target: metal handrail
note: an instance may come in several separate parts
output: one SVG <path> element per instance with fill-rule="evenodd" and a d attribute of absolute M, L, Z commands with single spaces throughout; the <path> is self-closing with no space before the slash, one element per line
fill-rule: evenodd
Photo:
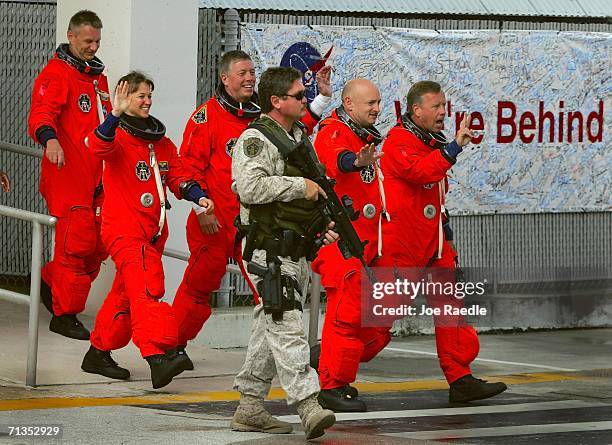
<path fill-rule="evenodd" d="M 4 289 L 0 289 L 0 299 L 11 302 L 29 305 L 28 349 L 27 356 L 26 379 L 26 386 L 36 387 L 37 356 L 38 346 L 38 335 L 40 296 L 41 274 L 43 246 L 43 239 L 42 226 L 44 225 L 52 228 L 56 225 L 57 221 L 55 217 L 36 213 L 11 207 L 0 205 L 0 215 L 32 222 L 33 226 L 32 241 L 32 254 L 31 271 L 30 292 L 29 296 Z"/>
<path fill-rule="evenodd" d="M 311 294 L 310 303 L 310 313 L 309 324 L 308 341 L 311 347 L 318 342 L 318 333 L 321 287 L 320 276 L 313 272 L 313 278 L 312 285 L 310 290 Z M 165 248 L 163 254 L 169 257 L 185 261 L 189 261 L 189 254 L 169 248 Z M 227 264 L 226 271 L 235 275 L 242 275 L 240 268 L 236 265 L 232 264 Z M 220 290 L 224 290 L 224 286 L 223 282 Z"/>
<path fill-rule="evenodd" d="M 308 342 L 311 347 L 315 345 L 318 341 L 318 330 L 320 314 L 321 282 L 320 275 L 314 272 L 312 272 L 313 277 L 311 289 L 309 323 Z"/>
<path fill-rule="evenodd" d="M 313 273 L 313 280 L 311 288 L 310 313 L 308 339 L 311 346 L 317 342 L 318 338 L 318 331 L 321 287 L 319 274 Z M 43 152 L 31 148 L 10 143 L 4 141 L 0 141 L 0 149 L 4 149 L 16 153 L 39 158 L 43 156 Z M 185 261 L 189 261 L 189 254 L 170 248 L 166 248 L 163 253 L 165 256 Z M 225 277 L 220 288 L 221 299 L 225 302 L 229 300 L 229 292 L 231 288 Z M 227 272 L 234 275 L 241 275 L 240 267 L 229 263 L 226 267 Z"/>
<path fill-rule="evenodd" d="M 220 307 L 230 307 L 230 292 L 235 288 L 230 283 L 228 275 L 224 275 L 220 287 L 216 292 L 218 296 L 218 302 Z M 165 256 L 185 261 L 189 261 L 189 254 L 181 251 L 169 248 L 165 248 L 163 254 Z M 241 275 L 241 272 L 238 266 L 233 264 L 226 264 L 226 272 L 233 275 Z"/>
<path fill-rule="evenodd" d="M 164 248 L 163 255 L 173 258 L 185 261 L 188 261 L 190 256 L 189 254 L 181 251 L 170 248 Z M 226 269 L 227 272 L 234 275 L 242 275 L 239 266 L 232 264 L 227 264 Z"/>
<path fill-rule="evenodd" d="M 4 141 L 0 141 L 0 149 L 23 155 L 39 158 L 43 158 L 43 152 L 32 148 L 11 143 Z"/>

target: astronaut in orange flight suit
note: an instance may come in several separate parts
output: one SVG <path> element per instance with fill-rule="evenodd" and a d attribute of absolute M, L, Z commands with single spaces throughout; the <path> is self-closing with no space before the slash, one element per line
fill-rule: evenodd
<path fill-rule="evenodd" d="M 191 180 L 188 169 L 184 168 L 175 145 L 165 135 L 165 125 L 149 114 L 154 83 L 141 73 L 132 72 L 121 79 L 117 88 L 112 111 L 104 122 L 88 136 L 87 143 L 92 153 L 105 161 L 103 181 L 106 192 L 106 201 L 102 213 L 102 239 L 116 265 L 117 272 L 112 288 L 99 311 L 91 337 L 91 346 L 82 363 L 82 370 L 120 379 L 129 378 L 129 371 L 118 366 L 110 356 L 110 351 L 123 347 L 132 339 L 150 365 L 153 388 L 159 388 L 169 384 L 173 377 L 187 369 L 191 363 L 188 357 L 176 354 L 173 350 L 177 346 L 178 331 L 173 309 L 168 303 L 160 301 L 164 294 L 164 275 L 161 257 L 169 233 L 165 216 L 167 205 L 165 197 L 166 186 L 179 198 L 187 199 L 204 207 L 208 213 L 215 207 L 196 181 Z"/>
<path fill-rule="evenodd" d="M 390 131 L 383 146 L 385 156 L 381 162 L 387 191 L 390 223 L 383 227 L 383 237 L 391 255 L 385 258 L 384 265 L 415 270 L 435 271 L 441 277 L 454 277 L 456 266 L 456 254 L 451 241 L 452 237 L 444 206 L 448 186 L 447 171 L 457 162 L 457 157 L 474 136 L 469 127 L 469 116 L 464 118 L 454 140 L 449 143 L 443 135 L 446 99 L 440 85 L 434 82 L 424 81 L 414 84 L 407 95 L 408 111 Z M 450 402 L 464 402 L 491 397 L 504 391 L 507 386 L 502 382 L 490 383 L 472 376 L 469 364 L 478 356 L 479 344 L 476 332 L 462 317 L 434 317 L 437 350 L 440 365 L 450 386 L 449 395 Z M 462 305 L 461 300 L 451 296 L 444 301 L 440 296 L 434 296 L 430 302 L 434 304 L 449 303 L 456 307 Z"/>

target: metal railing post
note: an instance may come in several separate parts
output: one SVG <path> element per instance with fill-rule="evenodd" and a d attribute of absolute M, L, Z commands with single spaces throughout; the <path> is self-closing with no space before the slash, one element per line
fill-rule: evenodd
<path fill-rule="evenodd" d="M 0 300 L 29 305 L 28 336 L 28 342 L 26 376 L 26 386 L 36 387 L 38 340 L 39 309 L 40 299 L 41 271 L 43 247 L 43 226 L 49 226 L 54 234 L 54 228 L 58 220 L 54 217 L 7 206 L 0 205 L 0 215 L 27 221 L 31 221 L 33 225 L 32 238 L 32 254 L 31 269 L 30 292 L 29 297 L 28 295 L 15 292 L 4 289 L 0 289 Z"/>
<path fill-rule="evenodd" d="M 51 229 L 50 240 L 50 244 L 51 248 L 50 250 L 49 261 L 52 261 L 54 258 L 55 245 L 56 231 L 54 226 L 52 226 Z"/>
<path fill-rule="evenodd" d="M 43 236 L 41 224 L 37 221 L 33 221 L 32 252 L 30 293 L 29 316 L 27 365 L 26 372 L 26 386 L 36 387 L 37 361 L 38 339 L 38 332 L 40 301 L 41 269 L 41 261 L 43 245 Z"/>
<path fill-rule="evenodd" d="M 231 285 L 231 277 L 229 272 L 226 272 L 222 279 L 221 284 L 218 290 L 216 291 L 217 295 L 217 307 L 231 307 L 230 300 L 230 295 L 233 288 Z"/>
<path fill-rule="evenodd" d="M 311 347 L 317 343 L 318 339 L 319 312 L 321 293 L 321 286 L 320 275 L 313 272 L 312 286 L 311 289 L 310 306 L 309 329 L 308 342 Z"/>

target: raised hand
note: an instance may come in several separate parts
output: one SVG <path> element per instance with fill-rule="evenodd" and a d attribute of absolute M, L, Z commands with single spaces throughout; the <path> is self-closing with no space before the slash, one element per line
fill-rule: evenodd
<path fill-rule="evenodd" d="M 373 165 L 377 160 L 381 158 L 384 154 L 383 152 L 377 152 L 375 144 L 365 144 L 360 150 L 357 154 L 357 157 L 354 163 L 355 167 L 364 167 L 369 165 Z"/>
<path fill-rule="evenodd" d="M 455 140 L 459 146 L 463 147 L 464 146 L 471 142 L 471 138 L 476 137 L 469 128 L 471 121 L 471 114 L 466 112 L 460 124 L 460 126 L 456 134 Z"/>
<path fill-rule="evenodd" d="M 129 85 L 127 81 L 123 81 L 118 84 L 115 90 L 113 101 L 112 114 L 117 117 L 121 116 L 128 108 L 130 104 L 131 99 L 128 93 L 129 89 Z"/>
<path fill-rule="evenodd" d="M 330 81 L 332 69 L 331 65 L 326 65 L 317 71 L 316 76 L 316 80 L 319 92 L 321 94 L 324 96 L 331 97 L 332 95 L 331 80 Z"/>

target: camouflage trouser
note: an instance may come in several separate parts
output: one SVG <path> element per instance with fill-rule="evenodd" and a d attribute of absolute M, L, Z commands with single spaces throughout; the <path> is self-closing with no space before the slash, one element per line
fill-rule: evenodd
<path fill-rule="evenodd" d="M 263 398 L 267 396 L 274 376 L 278 375 L 282 387 L 287 394 L 287 404 L 294 404 L 320 391 L 317 373 L 309 366 L 309 346 L 306 339 L 301 311 L 295 310 L 284 312 L 282 321 L 276 322 L 272 320 L 272 315 L 264 313 L 262 303 L 255 307 L 253 324 L 245 362 L 234 383 L 234 388 L 241 393 Z M 282 257 L 281 272 L 295 278 L 302 287 L 300 299 L 303 306 L 304 298 L 310 270 L 305 258 L 301 258 L 297 263 Z M 264 264 L 265 253 L 257 250 L 252 259 L 260 264 Z M 261 279 L 257 275 L 248 275 L 255 285 Z"/>

